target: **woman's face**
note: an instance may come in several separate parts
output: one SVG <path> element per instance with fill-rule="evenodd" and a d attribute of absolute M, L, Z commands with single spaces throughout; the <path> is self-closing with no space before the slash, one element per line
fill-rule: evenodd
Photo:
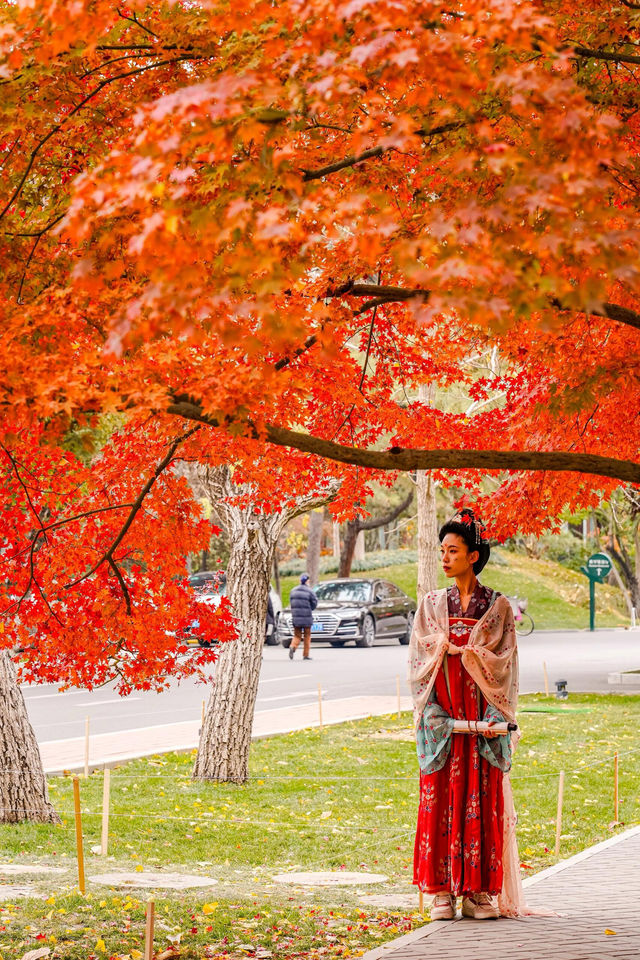
<path fill-rule="evenodd" d="M 453 533 L 448 533 L 444 538 L 441 544 L 441 560 L 445 576 L 449 578 L 464 576 L 479 558 L 478 551 L 470 552 L 467 545 L 462 537 Z"/>

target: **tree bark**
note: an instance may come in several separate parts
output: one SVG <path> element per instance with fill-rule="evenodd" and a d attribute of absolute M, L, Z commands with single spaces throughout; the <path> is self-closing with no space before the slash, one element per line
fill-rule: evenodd
<path fill-rule="evenodd" d="M 49 800 L 47 783 L 35 734 L 29 721 L 23 696 L 16 679 L 15 669 L 8 651 L 2 651 L 0 658 L 0 822 L 13 823 L 24 821 L 39 823 L 59 823 L 60 819 Z"/>
<path fill-rule="evenodd" d="M 420 449 L 393 447 L 387 450 L 378 450 L 340 444 L 299 431 L 295 431 L 273 424 L 265 424 L 266 440 L 276 445 L 294 448 L 327 459 L 375 469 L 410 472 L 429 469 L 465 469 L 570 472 L 577 472 L 609 477 L 640 485 L 640 463 L 606 456 L 559 451 L 450 449 Z M 215 417 L 204 413 L 200 405 L 187 398 L 177 397 L 167 408 L 167 412 L 182 418 L 219 427 L 220 423 Z M 249 421 L 246 426 L 253 428 Z"/>
<path fill-rule="evenodd" d="M 298 499 L 294 506 L 280 512 L 265 514 L 255 510 L 252 505 L 242 507 L 238 505 L 238 496 L 252 491 L 234 485 L 228 466 L 211 470 L 185 471 L 194 489 L 204 488 L 213 504 L 217 522 L 226 532 L 231 544 L 227 573 L 228 592 L 238 624 L 238 639 L 223 645 L 216 666 L 212 691 L 208 702 L 193 774 L 195 779 L 243 784 L 247 781 L 252 728 L 265 635 L 267 599 L 276 546 L 284 526 L 294 517 L 331 501 L 340 489 L 336 480 L 322 492 L 314 492 Z"/>
<path fill-rule="evenodd" d="M 269 524 L 255 523 L 250 529 L 243 525 L 241 515 L 230 531 L 232 546 L 227 571 L 227 581 L 234 614 L 239 620 L 239 637 L 223 646 L 215 668 L 215 678 L 206 713 L 193 774 L 196 779 L 243 783 L 247 780 L 252 727 L 264 642 L 267 599 L 275 543 L 270 536 Z"/>
<path fill-rule="evenodd" d="M 307 555 L 306 564 L 306 570 L 309 575 L 311 586 L 317 585 L 319 578 L 320 559 L 324 518 L 324 507 L 309 513 L 308 539 Z"/>
<path fill-rule="evenodd" d="M 434 591 L 437 587 L 438 557 L 438 532 L 436 502 L 436 489 L 432 471 L 419 471 L 417 475 L 417 489 L 418 543 L 417 599 L 419 604 L 427 592 Z"/>
<path fill-rule="evenodd" d="M 436 500 L 436 488 L 432 471 L 417 471 L 416 478 L 418 530 L 417 600 L 419 604 L 426 593 L 437 589 L 438 554 L 438 534 Z M 425 404 L 434 405 L 436 392 L 435 383 L 420 384 L 418 395 L 420 400 Z"/>
<path fill-rule="evenodd" d="M 344 529 L 338 573 L 338 578 L 348 578 L 350 575 L 355 551 L 356 541 L 360 530 L 359 521 L 357 518 L 347 522 Z"/>

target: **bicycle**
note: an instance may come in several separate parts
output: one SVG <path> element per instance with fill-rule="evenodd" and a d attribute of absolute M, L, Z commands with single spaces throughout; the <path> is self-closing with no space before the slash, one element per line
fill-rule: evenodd
<path fill-rule="evenodd" d="M 520 636 L 528 636 L 534 631 L 534 621 L 530 614 L 526 613 L 528 603 L 527 598 L 520 598 L 516 596 L 508 598 L 514 614 L 515 625 L 516 633 Z"/>

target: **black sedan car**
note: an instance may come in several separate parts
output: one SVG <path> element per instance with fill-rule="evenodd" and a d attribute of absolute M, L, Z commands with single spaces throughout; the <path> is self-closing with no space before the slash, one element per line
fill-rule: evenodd
<path fill-rule="evenodd" d="M 377 579 L 339 579 L 320 583 L 315 589 L 318 601 L 311 633 L 311 640 L 328 642 L 335 647 L 341 647 L 353 640 L 358 647 L 371 647 L 377 639 L 397 639 L 402 644 L 409 643 L 416 608 L 416 603 L 391 581 Z M 286 608 L 280 617 L 278 625 L 279 638 L 285 648 L 290 646 L 293 636 L 293 630 L 290 608 Z"/>

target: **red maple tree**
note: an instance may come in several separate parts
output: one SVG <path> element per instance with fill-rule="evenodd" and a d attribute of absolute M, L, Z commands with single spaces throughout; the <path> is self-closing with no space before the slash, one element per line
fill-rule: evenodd
<path fill-rule="evenodd" d="M 0 161 L 3 336 L 0 383 L 5 438 L 3 466 L 7 645 L 20 638 L 34 673 L 92 684 L 120 671 L 123 687 L 205 662 L 205 652 L 180 667 L 168 633 L 191 615 L 182 559 L 207 536 L 190 493 L 170 470 L 177 455 L 212 463 L 231 460 L 267 511 L 327 474 L 317 456 L 332 458 L 344 483 L 335 510 L 345 516 L 374 472 L 434 468 L 463 474 L 474 496 L 481 470 L 514 471 L 484 504 L 496 532 L 541 528 L 566 504 L 587 504 L 620 483 L 640 483 L 637 427 L 638 253 L 637 22 L 631 4 L 473 0 L 467 3 L 290 0 L 280 3 L 115 6 L 96 0 L 72 7 L 15 5 L 3 10 Z M 415 401 L 415 387 L 424 382 L 465 385 L 479 401 L 497 393 L 499 400 L 471 416 L 448 414 Z M 108 412 L 122 425 L 87 465 L 69 456 L 64 440 Z M 493 345 L 501 352 L 503 374 L 471 377 L 464 360 Z M 226 637 L 232 625 L 223 607 L 216 628 Z"/>

